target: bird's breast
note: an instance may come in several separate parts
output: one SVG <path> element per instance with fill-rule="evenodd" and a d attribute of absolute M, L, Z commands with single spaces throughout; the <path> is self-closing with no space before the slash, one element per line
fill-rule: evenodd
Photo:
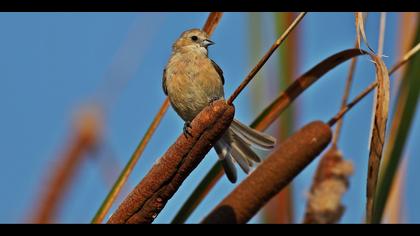
<path fill-rule="evenodd" d="M 205 107 L 206 107 L 213 98 L 223 98 L 224 94 L 222 81 L 219 75 L 216 71 L 208 58 L 203 58 L 194 55 L 190 56 L 180 56 L 174 55 L 170 60 L 166 69 L 166 85 L 170 101 L 176 112 L 185 120 L 191 120 Z"/>

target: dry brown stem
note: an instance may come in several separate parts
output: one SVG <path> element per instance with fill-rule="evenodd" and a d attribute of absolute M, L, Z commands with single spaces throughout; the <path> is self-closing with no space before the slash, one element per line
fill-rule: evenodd
<path fill-rule="evenodd" d="M 301 12 L 295 19 L 292 23 L 285 31 L 274 43 L 266 53 L 260 60 L 257 64 L 231 95 L 227 102 L 228 104 L 232 104 L 233 102 L 236 98 L 249 83 L 255 76 L 268 60 L 275 51 L 282 43 L 299 23 L 303 18 L 306 14 L 306 12 Z"/>

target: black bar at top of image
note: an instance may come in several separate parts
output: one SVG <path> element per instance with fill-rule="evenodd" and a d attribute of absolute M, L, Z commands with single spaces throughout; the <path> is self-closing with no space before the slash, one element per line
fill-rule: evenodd
<path fill-rule="evenodd" d="M 71 1 L 65 0 L 28 0 L 18 1 L 2 1 L 0 4 L 0 11 L 26 12 L 31 11 L 67 12 L 80 11 L 84 12 L 97 11 L 107 11 L 116 12 L 127 11 L 131 12 L 140 11 L 180 11 L 184 12 L 199 11 L 203 12 L 214 11 L 292 11 L 296 12 L 301 11 L 347 11 L 351 12 L 356 11 L 418 11 L 419 8 L 416 0 L 387 0 L 380 1 L 368 0 L 334 1 L 318 0 L 112 0 L 114 1 L 106 0 L 101 1 L 97 0 L 75 0 Z"/>

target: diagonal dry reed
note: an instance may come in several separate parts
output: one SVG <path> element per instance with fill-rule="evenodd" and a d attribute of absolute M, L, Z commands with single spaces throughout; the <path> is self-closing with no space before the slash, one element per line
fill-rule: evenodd
<path fill-rule="evenodd" d="M 269 50 L 266 53 L 260 60 L 257 64 L 233 93 L 227 101 L 228 104 L 232 104 L 233 102 L 236 98 L 255 76 L 258 72 L 264 65 L 270 57 L 274 52 L 287 37 L 303 18 L 305 16 L 306 12 L 301 12 L 296 18 L 293 22 L 280 37 L 280 38 L 276 40 Z"/>
<path fill-rule="evenodd" d="M 191 136 L 181 134 L 177 140 L 155 164 L 149 172 L 143 179 L 131 192 L 125 200 L 121 204 L 109 220 L 108 223 L 150 223 L 155 219 L 166 203 L 175 193 L 182 183 L 201 161 L 212 147 L 212 146 L 223 134 L 230 125 L 234 116 L 234 107 L 226 104 L 222 99 L 213 103 L 201 111 L 192 121 L 190 130 Z"/>
<path fill-rule="evenodd" d="M 350 95 L 350 91 L 352 84 L 355 70 L 357 62 L 357 57 L 353 57 L 351 61 L 350 67 L 348 73 L 347 79 L 346 81 L 345 88 L 341 102 L 341 108 L 345 107 L 347 103 L 349 95 Z M 334 132 L 332 144 L 333 146 L 337 146 L 338 141 L 341 133 L 341 129 L 343 124 L 343 120 L 340 120 L 336 125 Z M 357 41 L 356 43 L 356 48 L 357 46 Z"/>
<path fill-rule="evenodd" d="M 390 69 L 390 73 L 392 73 L 397 70 L 409 61 L 412 57 L 414 55 L 419 51 L 420 51 L 420 42 L 418 42 L 415 47 L 414 47 L 407 52 L 403 57 L 403 59 L 399 61 Z"/>
<path fill-rule="evenodd" d="M 170 99 L 166 98 L 160 108 L 158 112 L 155 116 L 152 122 L 139 144 L 117 180 L 100 207 L 92 220 L 92 223 L 101 223 L 108 212 L 119 193 L 126 182 L 134 167 L 140 158 L 147 145 L 169 106 L 169 100 Z M 224 13 L 218 12 L 213 12 L 209 14 L 209 15 L 202 29 L 210 35 L 213 33 L 221 18 Z"/>
<path fill-rule="evenodd" d="M 376 88 L 377 84 L 378 83 L 374 82 L 371 84 L 366 88 L 351 101 L 344 107 L 333 117 L 327 122 L 330 126 L 337 124 L 335 123 L 342 119 L 347 112 L 355 105 L 360 101 L 367 95 Z"/>
<path fill-rule="evenodd" d="M 141 155 L 145 149 L 153 134 L 160 122 L 169 106 L 169 101 L 170 100 L 166 99 L 148 129 L 137 147 L 113 186 L 111 190 L 108 194 L 92 221 L 92 223 L 101 223 L 111 207 L 116 198 L 121 191 L 124 185 L 135 166 Z"/>

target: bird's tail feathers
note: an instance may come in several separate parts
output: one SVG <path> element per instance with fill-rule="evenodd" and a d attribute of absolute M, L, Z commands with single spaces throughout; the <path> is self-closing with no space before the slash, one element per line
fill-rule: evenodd
<path fill-rule="evenodd" d="M 250 128 L 236 120 L 234 120 L 229 128 L 219 141 L 218 140 L 214 147 L 221 161 L 228 179 L 233 183 L 235 183 L 237 179 L 237 172 L 234 165 L 234 161 L 238 163 L 241 169 L 248 174 L 254 162 L 260 162 L 261 158 L 251 149 L 251 146 L 259 149 L 266 150 L 274 147 L 276 141 L 273 137 Z"/>
<path fill-rule="evenodd" d="M 222 137 L 214 146 L 215 150 L 219 157 L 220 161 L 221 161 L 226 175 L 230 182 L 235 183 L 237 180 L 237 173 L 232 156 L 231 155 L 231 150 L 230 145 L 227 144 L 223 138 Z"/>
<path fill-rule="evenodd" d="M 271 136 L 251 128 L 234 119 L 230 127 L 234 133 L 242 138 L 247 144 L 255 147 L 259 149 L 266 150 L 272 149 L 275 145 L 276 144 L 276 140 L 275 138 Z"/>

